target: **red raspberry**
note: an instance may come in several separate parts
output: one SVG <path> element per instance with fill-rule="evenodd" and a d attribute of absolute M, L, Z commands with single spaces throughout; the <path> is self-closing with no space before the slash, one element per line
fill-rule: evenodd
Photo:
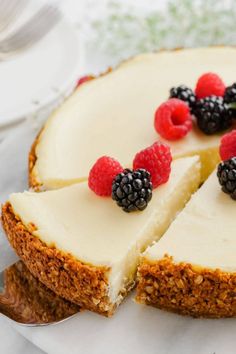
<path fill-rule="evenodd" d="M 123 171 L 122 167 L 118 161 L 112 158 L 107 156 L 102 156 L 104 157 L 99 158 L 96 162 L 91 169 L 89 173 L 88 184 L 90 189 L 94 191 L 97 195 L 102 196 L 111 196 L 112 190 L 112 183 L 115 176 Z"/>
<path fill-rule="evenodd" d="M 234 130 L 224 135 L 221 139 L 220 148 L 219 147 L 220 156 L 223 161 L 227 160 L 233 157 L 236 157 L 236 130 Z"/>
<path fill-rule="evenodd" d="M 213 95 L 218 96 L 222 96 L 223 98 L 226 87 L 224 83 L 220 77 L 217 74 L 209 72 L 204 74 L 198 79 L 197 84 L 195 89 L 195 93 L 198 99 L 204 98 Z"/>
<path fill-rule="evenodd" d="M 187 104 L 181 100 L 176 98 L 172 98 L 160 105 L 155 114 L 155 119 L 154 123 L 156 131 L 164 138 L 168 140 L 176 140 L 182 138 L 191 130 L 192 126 L 192 120 L 189 108 Z"/>
<path fill-rule="evenodd" d="M 133 164 L 133 169 L 135 170 L 141 168 L 146 169 L 151 175 L 151 181 L 153 185 L 153 188 L 155 188 L 159 185 L 164 183 L 168 181 L 171 169 L 172 158 L 169 146 L 163 143 L 159 142 L 155 142 L 154 144 L 147 148 L 137 153 L 134 159 Z"/>
<path fill-rule="evenodd" d="M 86 75 L 82 77 L 78 80 L 77 85 L 77 87 L 81 85 L 86 82 L 91 80 L 95 78 L 94 77 L 93 75 Z"/>

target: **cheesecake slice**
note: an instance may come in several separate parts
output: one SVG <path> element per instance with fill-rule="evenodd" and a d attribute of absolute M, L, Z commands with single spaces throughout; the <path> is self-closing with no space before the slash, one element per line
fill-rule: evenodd
<path fill-rule="evenodd" d="M 160 241 L 146 251 L 143 256 L 138 275 L 137 301 L 143 303 L 183 314 L 195 316 L 216 317 L 230 317 L 236 315 L 236 238 L 235 234 L 236 226 L 236 204 L 230 197 L 222 192 L 215 171 L 193 197 L 171 225 Z"/>
<path fill-rule="evenodd" d="M 125 62 L 116 69 L 78 87 L 72 95 L 59 109 L 54 112 L 39 135 L 34 144 L 30 156 L 29 177 L 30 185 L 36 189 L 54 189 L 82 181 L 86 178 L 92 165 L 100 156 L 107 155 L 116 158 L 123 166 L 128 167 L 132 164 L 132 160 L 137 152 L 152 144 L 157 140 L 164 140 L 159 137 L 154 128 L 154 114 L 158 106 L 168 99 L 170 87 L 184 84 L 194 89 L 198 78 L 204 73 L 211 71 L 219 74 L 227 85 L 232 84 L 234 77 L 236 57 L 236 48 L 224 47 L 202 48 L 160 52 L 140 55 Z M 220 135 L 208 136 L 204 135 L 195 125 L 193 130 L 184 138 L 178 141 L 165 141 L 170 145 L 173 157 L 176 158 L 198 154 L 201 158 L 202 165 L 201 178 L 203 182 L 214 168 L 219 159 L 218 152 Z"/>
<path fill-rule="evenodd" d="M 57 294 L 71 301 L 88 309 L 107 315 L 111 315 L 127 293 L 135 284 L 136 269 L 140 253 L 144 251 L 148 245 L 159 239 L 199 185 L 200 179 L 200 165 L 198 156 L 175 160 L 173 164 L 169 181 L 153 191 L 153 197 L 146 209 L 142 212 L 126 213 L 109 197 L 98 197 L 88 187 L 86 182 L 79 183 L 56 190 L 40 193 L 28 192 L 12 194 L 8 203 L 3 206 L 2 215 L 3 225 L 10 242 L 33 275 L 40 279 L 43 283 Z"/>

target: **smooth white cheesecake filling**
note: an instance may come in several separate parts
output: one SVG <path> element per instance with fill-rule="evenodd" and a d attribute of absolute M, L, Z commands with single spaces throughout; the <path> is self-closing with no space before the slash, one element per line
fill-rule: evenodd
<path fill-rule="evenodd" d="M 70 98 L 51 116 L 44 129 L 36 149 L 37 161 L 33 172 L 38 182 L 42 182 L 45 188 L 56 188 L 83 180 L 87 177 L 90 169 L 94 162 L 102 155 L 108 155 L 118 159 L 126 167 L 130 166 L 134 155 L 140 150 L 150 145 L 160 138 L 154 128 L 154 114 L 158 106 L 168 98 L 170 87 L 185 84 L 194 89 L 197 80 L 203 73 L 211 71 L 218 73 L 223 79 L 227 85 L 232 83 L 236 73 L 236 48 L 223 47 L 207 48 L 179 50 L 140 55 L 124 63 L 110 73 L 80 86 Z M 196 128 L 183 139 L 173 142 L 167 141 L 175 158 L 198 153 L 209 163 L 217 159 L 217 150 L 219 142 L 219 136 L 206 136 Z M 210 171 L 210 167 L 215 168 L 213 163 L 203 174 L 203 180 Z M 211 148 L 209 156 L 203 154 Z"/>
<path fill-rule="evenodd" d="M 195 156 L 174 161 L 172 165 L 172 171 L 168 182 L 154 190 L 153 197 L 148 206 L 143 212 L 126 213 L 110 198 L 99 197 L 89 190 L 87 183 L 80 183 L 54 191 L 39 193 L 28 192 L 11 194 L 10 201 L 15 214 L 19 216 L 26 227 L 32 222 L 38 230 L 32 232 L 49 246 L 53 245 L 61 251 L 70 253 L 80 261 L 96 266 L 104 265 L 111 268 L 109 275 L 110 297 L 112 302 L 119 301 L 118 296 L 119 292 L 128 282 L 134 278 L 139 255 L 149 245 L 160 238 L 176 215 L 199 185 L 200 175 L 199 158 Z"/>
<path fill-rule="evenodd" d="M 172 256 L 175 263 L 186 262 L 191 264 L 196 267 L 204 267 L 212 269 L 218 269 L 228 272 L 236 272 L 236 259 L 235 255 L 236 247 L 236 236 L 235 232 L 236 228 L 236 202 L 232 200 L 229 196 L 222 192 L 216 174 L 215 170 L 207 181 L 193 196 L 189 202 L 172 224 L 160 241 L 156 243 L 153 247 L 148 248 L 144 255 L 148 260 L 155 261 L 163 258 L 165 254 Z"/>

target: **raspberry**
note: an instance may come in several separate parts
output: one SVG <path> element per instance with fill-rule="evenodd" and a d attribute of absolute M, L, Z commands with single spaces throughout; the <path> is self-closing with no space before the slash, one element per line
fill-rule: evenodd
<path fill-rule="evenodd" d="M 217 74 L 209 72 L 204 74 L 198 79 L 197 84 L 195 89 L 195 93 L 198 99 L 204 98 L 213 95 L 217 96 L 221 96 L 223 97 L 225 92 L 225 88 L 226 88 L 224 83 L 222 80 Z"/>
<path fill-rule="evenodd" d="M 224 135 L 221 139 L 220 148 L 219 147 L 220 156 L 223 161 L 226 160 L 227 160 L 233 157 L 236 157 L 236 130 L 234 130 Z"/>
<path fill-rule="evenodd" d="M 91 169 L 89 173 L 88 184 L 90 189 L 94 191 L 97 195 L 102 196 L 111 196 L 112 190 L 112 183 L 115 176 L 123 171 L 123 169 L 119 162 L 111 157 L 104 156 L 100 158 L 96 161 L 96 162 Z"/>
<path fill-rule="evenodd" d="M 164 138 L 168 140 L 176 140 L 182 138 L 191 130 L 192 126 L 192 120 L 189 108 L 187 104 L 181 100 L 176 98 L 172 98 L 160 105 L 155 114 L 155 119 L 154 123 L 156 131 Z"/>
<path fill-rule="evenodd" d="M 86 75 L 82 77 L 78 80 L 77 85 L 77 87 L 81 85 L 86 82 L 91 80 L 95 78 L 94 77 L 93 75 Z"/>
<path fill-rule="evenodd" d="M 151 181 L 153 185 L 153 188 L 155 188 L 159 185 L 164 183 L 168 181 L 171 169 L 172 158 L 169 146 L 163 143 L 155 142 L 153 145 L 137 153 L 134 159 L 133 164 L 133 169 L 136 170 L 141 168 L 147 170 L 151 175 Z"/>

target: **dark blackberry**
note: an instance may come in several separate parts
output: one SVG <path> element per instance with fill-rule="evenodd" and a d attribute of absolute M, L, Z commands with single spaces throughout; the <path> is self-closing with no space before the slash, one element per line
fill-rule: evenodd
<path fill-rule="evenodd" d="M 234 157 L 230 159 L 222 162 L 218 165 L 217 175 L 220 183 L 222 187 L 222 191 L 230 195 L 232 199 L 236 200 L 236 157 Z"/>
<path fill-rule="evenodd" d="M 227 103 L 235 103 L 236 101 L 236 83 L 233 84 L 233 85 L 226 87 L 226 89 L 224 95 L 224 101 Z"/>
<path fill-rule="evenodd" d="M 234 102 L 235 106 L 233 107 L 231 106 L 230 108 L 232 109 L 232 113 L 235 119 L 236 115 L 236 83 L 233 84 L 233 85 L 226 87 L 226 89 L 224 95 L 224 101 L 228 104 L 233 104 Z"/>
<path fill-rule="evenodd" d="M 198 126 L 205 134 L 209 135 L 217 133 L 222 131 L 228 128 L 232 125 L 232 111 L 229 107 L 224 101 L 222 97 L 214 96 L 213 95 L 208 97 L 201 99 L 197 102 L 195 108 L 194 113 L 196 117 Z"/>
<path fill-rule="evenodd" d="M 171 88 L 170 90 L 170 94 L 169 98 L 177 98 L 181 100 L 186 102 L 189 106 L 191 113 L 193 113 L 196 102 L 196 97 L 193 91 L 188 87 L 184 85 L 179 85 L 181 86 Z"/>
<path fill-rule="evenodd" d="M 117 175 L 113 181 L 112 188 L 112 198 L 124 211 L 128 212 L 140 210 L 144 210 L 147 206 L 152 197 L 152 184 L 150 180 L 150 173 L 144 169 L 138 169 L 133 171 L 128 168 L 121 173 Z"/>

